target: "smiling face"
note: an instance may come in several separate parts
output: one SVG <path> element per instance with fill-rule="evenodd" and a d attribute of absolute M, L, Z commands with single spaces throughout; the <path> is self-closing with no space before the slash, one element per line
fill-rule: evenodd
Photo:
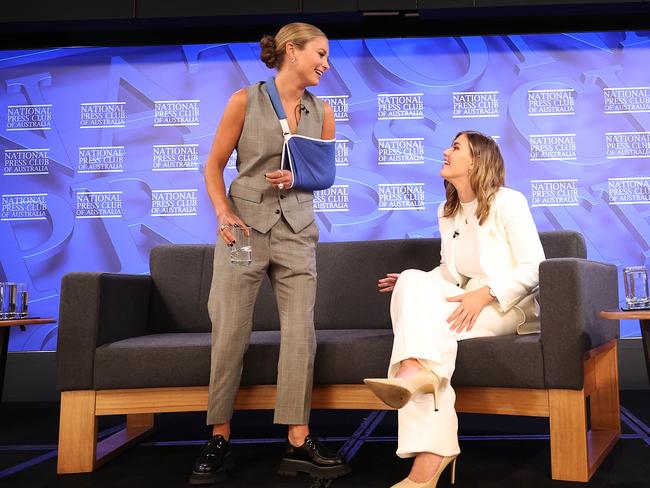
<path fill-rule="evenodd" d="M 329 54 L 329 50 L 328 39 L 323 36 L 317 36 L 306 42 L 302 49 L 292 43 L 287 43 L 287 51 L 285 59 L 285 64 L 290 64 L 305 86 L 313 86 L 318 85 L 322 76 L 329 68 L 328 58 Z M 292 64 L 291 59 L 296 59 Z"/>
<path fill-rule="evenodd" d="M 473 168 L 474 160 L 470 147 L 468 138 L 466 134 L 461 134 L 455 139 L 450 147 L 444 151 L 444 163 L 441 169 L 440 174 L 443 178 L 451 183 L 467 180 L 469 181 L 471 169 Z"/>

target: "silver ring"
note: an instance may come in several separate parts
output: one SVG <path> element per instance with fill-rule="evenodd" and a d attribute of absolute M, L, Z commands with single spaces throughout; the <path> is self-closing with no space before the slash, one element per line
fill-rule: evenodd
<path fill-rule="evenodd" d="M 285 184 L 282 183 L 278 184 L 278 188 L 279 190 L 283 190 L 284 189 L 284 185 Z"/>
<path fill-rule="evenodd" d="M 220 230 L 222 231 L 228 227 L 226 224 L 221 224 L 220 226 Z"/>

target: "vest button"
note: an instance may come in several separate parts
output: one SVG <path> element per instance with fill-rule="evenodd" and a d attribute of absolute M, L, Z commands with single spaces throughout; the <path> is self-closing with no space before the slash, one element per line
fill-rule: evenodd
<path fill-rule="evenodd" d="M 280 214 L 280 209 L 276 209 L 275 212 L 275 214 Z"/>
<path fill-rule="evenodd" d="M 285 197 L 285 195 L 280 195 L 280 199 L 284 199 Z"/>

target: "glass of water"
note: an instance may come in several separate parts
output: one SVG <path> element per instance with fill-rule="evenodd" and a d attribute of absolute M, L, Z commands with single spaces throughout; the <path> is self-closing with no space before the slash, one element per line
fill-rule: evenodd
<path fill-rule="evenodd" d="M 16 318 L 24 318 L 28 316 L 28 294 L 27 287 L 25 283 L 16 283 Z"/>
<path fill-rule="evenodd" d="M 645 266 L 636 266 L 634 267 L 626 267 L 623 272 L 626 306 L 629 308 L 646 308 L 650 306 L 650 296 L 648 288 L 648 273 Z"/>
<path fill-rule="evenodd" d="M 230 261 L 232 265 L 248 266 L 252 263 L 252 249 L 250 239 L 251 228 L 247 227 L 231 226 L 229 230 L 232 234 L 235 240 L 230 249 Z"/>
<path fill-rule="evenodd" d="M 0 285 L 0 319 L 12 319 L 16 317 L 17 293 L 17 284 L 12 282 L 2 282 Z"/>

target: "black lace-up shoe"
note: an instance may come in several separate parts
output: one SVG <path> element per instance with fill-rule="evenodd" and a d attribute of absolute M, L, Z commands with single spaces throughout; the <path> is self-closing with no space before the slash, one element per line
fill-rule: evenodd
<path fill-rule="evenodd" d="M 230 446 L 229 442 L 221 435 L 216 435 L 204 446 L 194 465 L 193 471 L 189 481 L 190 484 L 210 484 L 225 480 L 227 476 L 227 470 L 232 469 L 233 463 Z"/>
<path fill-rule="evenodd" d="M 345 475 L 351 471 L 349 466 L 341 457 L 332 454 L 315 438 L 308 434 L 303 445 L 299 447 L 295 447 L 288 443 L 282 460 L 279 469 L 279 474 L 284 475 L 295 475 L 299 472 L 306 473 L 315 478 L 336 478 Z"/>

